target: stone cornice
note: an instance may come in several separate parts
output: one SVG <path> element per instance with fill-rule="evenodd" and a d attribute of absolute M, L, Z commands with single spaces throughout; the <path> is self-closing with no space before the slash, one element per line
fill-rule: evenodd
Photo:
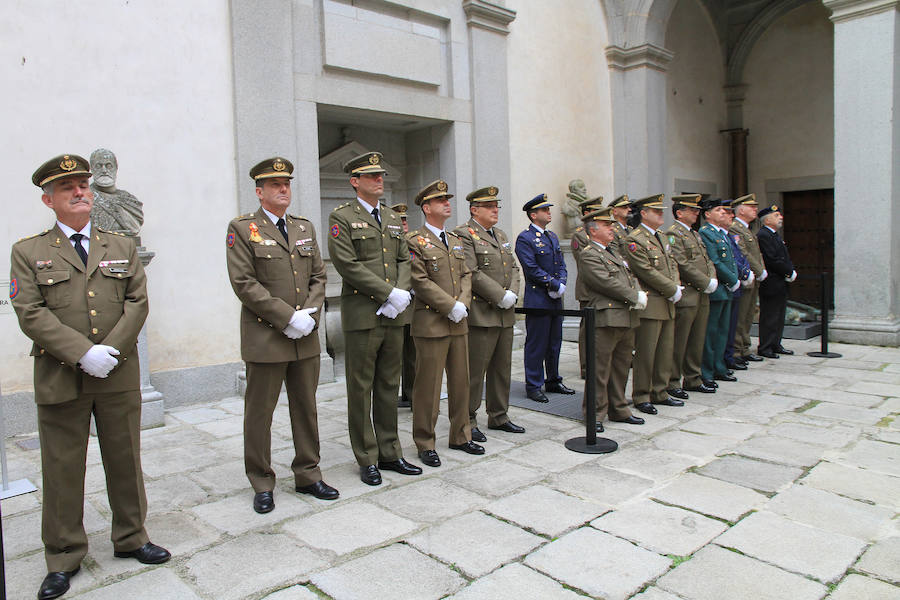
<path fill-rule="evenodd" d="M 646 67 L 665 72 L 674 55 L 671 51 L 652 44 L 648 43 L 631 48 L 622 48 L 618 46 L 608 46 L 605 51 L 610 68 L 623 71 L 638 68 Z"/>
<path fill-rule="evenodd" d="M 516 12 L 485 0 L 464 0 L 463 4 L 463 8 L 467 18 L 467 25 L 477 27 L 491 31 L 506 34 L 510 32 L 508 26 L 516 17 Z"/>
<path fill-rule="evenodd" d="M 823 0 L 823 4 L 832 11 L 831 20 L 836 23 L 888 11 L 895 10 L 900 5 L 900 1 L 896 0 Z"/>

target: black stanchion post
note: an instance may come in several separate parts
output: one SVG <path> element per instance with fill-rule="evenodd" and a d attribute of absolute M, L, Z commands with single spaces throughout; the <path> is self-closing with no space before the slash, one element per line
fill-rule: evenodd
<path fill-rule="evenodd" d="M 585 327 L 585 385 L 584 389 L 586 437 L 571 438 L 565 442 L 566 448 L 575 452 L 584 453 L 600 454 L 614 452 L 619 447 L 615 441 L 605 438 L 598 438 L 596 434 L 596 394 L 595 383 L 596 379 L 595 344 L 595 310 L 591 308 L 584 308 L 581 312 Z"/>
<path fill-rule="evenodd" d="M 834 358 L 842 357 L 841 354 L 828 351 L 828 314 L 830 303 L 830 284 L 827 273 L 820 273 L 821 281 L 822 296 L 821 298 L 822 306 L 820 316 L 821 321 L 820 330 L 820 352 L 808 352 L 807 355 L 811 357 Z"/>

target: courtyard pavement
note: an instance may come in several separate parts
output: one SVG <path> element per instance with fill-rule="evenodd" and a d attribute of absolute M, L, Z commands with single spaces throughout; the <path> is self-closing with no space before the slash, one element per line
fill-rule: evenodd
<path fill-rule="evenodd" d="M 147 528 L 153 541 L 173 551 L 171 562 L 154 567 L 112 557 L 109 507 L 96 439 L 89 444 L 84 521 L 90 540 L 90 551 L 66 598 L 83 600 L 380 599 L 603 599 L 676 600 L 786 599 L 883 600 L 900 598 L 900 349 L 832 344 L 842 359 L 809 358 L 804 352 L 819 349 L 817 340 L 788 343 L 797 355 L 755 364 L 713 395 L 693 393 L 685 408 L 664 407 L 643 426 L 608 425 L 605 435 L 621 444 L 613 455 L 588 455 L 569 452 L 562 442 L 585 432 L 575 421 L 511 407 L 512 420 L 528 429 L 521 436 L 487 430 L 486 455 L 478 457 L 447 449 L 447 420 L 439 418 L 437 448 L 444 465 L 413 478 L 385 471 L 381 487 L 361 484 L 346 432 L 346 398 L 343 380 L 318 388 L 321 464 L 326 482 L 341 490 L 340 500 L 328 503 L 294 493 L 289 466 L 293 456 L 286 403 L 279 403 L 273 427 L 273 459 L 279 480 L 274 513 L 256 515 L 242 463 L 242 399 L 236 397 L 168 412 L 165 426 L 143 432 L 143 464 L 149 501 Z M 40 490 L 2 502 L 8 598 L 33 599 L 45 571 L 40 536 Z M 26 477 L 40 487 L 40 454 L 29 435 L 7 441 L 12 479 Z M 564 343 L 562 362 L 568 385 L 579 385 L 576 345 Z M 412 440 L 410 410 L 400 409 L 400 429 L 406 457 L 419 465 Z M 515 352 L 513 377 L 522 378 L 522 350 Z"/>

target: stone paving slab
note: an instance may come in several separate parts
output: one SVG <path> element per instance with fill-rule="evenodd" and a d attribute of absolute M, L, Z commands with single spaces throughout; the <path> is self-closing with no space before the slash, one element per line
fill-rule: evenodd
<path fill-rule="evenodd" d="M 820 600 L 826 593 L 825 586 L 795 574 L 787 572 L 749 557 L 716 546 L 712 544 L 701 550 L 688 561 L 682 563 L 657 581 L 657 586 L 688 600 L 785 600 L 788 590 L 790 600 Z"/>
<path fill-rule="evenodd" d="M 187 571 L 203 594 L 218 600 L 235 600 L 268 588 L 277 588 L 288 584 L 304 582 L 307 573 L 323 568 L 328 564 L 322 557 L 284 534 L 266 534 L 253 532 L 234 539 L 194 555 L 186 564 Z"/>
<path fill-rule="evenodd" d="M 666 506 L 650 500 L 642 500 L 627 505 L 592 521 L 591 526 L 631 541 L 646 549 L 662 554 L 682 556 L 691 554 L 727 529 L 726 525 L 719 521 L 679 508 Z"/>
<path fill-rule="evenodd" d="M 505 454 L 506 458 L 537 468 L 545 472 L 559 472 L 595 459 L 594 455 L 578 453 L 569 450 L 562 445 L 548 440 L 539 440 L 512 449 Z"/>
<path fill-rule="evenodd" d="M 829 596 L 829 600 L 900 600 L 900 587 L 856 574 L 850 574 L 837 587 L 835 591 Z"/>
<path fill-rule="evenodd" d="M 761 429 L 758 424 L 741 423 L 717 417 L 706 416 L 702 416 L 686 422 L 681 425 L 679 429 L 696 433 L 722 436 L 742 440 L 750 437 Z"/>
<path fill-rule="evenodd" d="M 822 447 L 788 439 L 770 436 L 759 436 L 747 440 L 733 449 L 734 453 L 745 456 L 797 467 L 809 467 L 818 463 L 825 451 Z"/>
<path fill-rule="evenodd" d="M 894 511 L 884 507 L 876 506 L 804 485 L 794 485 L 775 496 L 766 506 L 767 510 L 801 523 L 864 540 L 877 539 L 889 531 Z"/>
<path fill-rule="evenodd" d="M 627 598 L 666 571 L 672 563 L 669 559 L 641 548 L 621 539 L 588 527 L 571 532 L 526 557 L 525 564 L 585 593 L 608 600 L 621 600 Z"/>
<path fill-rule="evenodd" d="M 867 408 L 873 408 L 880 404 L 883 400 L 882 396 L 858 393 L 853 391 L 834 389 L 825 389 L 802 386 L 789 386 L 791 387 L 778 389 L 775 393 L 795 398 L 816 401 L 822 401 L 845 405 Z"/>
<path fill-rule="evenodd" d="M 281 590 L 277 591 L 265 596 L 262 600 L 320 600 L 320 596 L 303 586 L 292 586 Z"/>
<path fill-rule="evenodd" d="M 447 598 L 447 600 L 475 600 L 513 598 L 517 600 L 546 600 L 550 598 L 562 600 L 584 600 L 584 596 L 578 594 L 565 588 L 557 582 L 529 568 L 518 563 L 512 563 L 501 568 L 488 575 L 477 580 L 461 591 Z"/>
<path fill-rule="evenodd" d="M 739 442 L 735 439 L 715 435 L 701 434 L 677 430 L 661 433 L 653 438 L 653 444 L 661 450 L 699 458 L 709 459 L 732 448 Z"/>
<path fill-rule="evenodd" d="M 708 515 L 736 522 L 741 516 L 765 503 L 766 496 L 740 485 L 729 483 L 716 479 L 691 473 L 685 473 L 665 487 L 651 492 L 651 496 L 666 503 L 681 506 Z"/>
<path fill-rule="evenodd" d="M 863 551 L 866 544 L 858 539 L 800 524 L 770 512 L 758 512 L 744 519 L 715 540 L 717 544 L 735 549 L 745 554 L 778 566 L 786 570 L 814 577 L 823 582 L 836 582 Z"/>
<path fill-rule="evenodd" d="M 246 478 L 245 469 L 243 461 L 235 459 L 210 466 L 190 475 L 210 494 L 222 495 L 248 489 L 249 484 Z"/>
<path fill-rule="evenodd" d="M 151 590 L 165 590 L 165 600 L 198 600 L 202 598 L 176 575 L 173 570 L 163 567 L 158 567 L 135 576 L 77 596 L 80 600 L 115 600 L 147 598 L 154 594 Z M 71 597 L 71 592 L 66 594 L 66 598 Z"/>
<path fill-rule="evenodd" d="M 862 556 L 854 567 L 859 570 L 896 584 L 900 584 L 900 535 L 879 541 L 870 547 Z"/>
<path fill-rule="evenodd" d="M 203 431 L 219 439 L 235 436 L 241 436 L 243 433 L 243 416 L 228 416 L 228 418 L 197 424 L 196 429 Z"/>
<path fill-rule="evenodd" d="M 811 470 L 801 483 L 852 498 L 876 503 L 896 509 L 900 509 L 900 478 L 893 477 L 855 468 L 826 462 L 822 462 Z"/>
<path fill-rule="evenodd" d="M 775 492 L 801 476 L 803 472 L 797 468 L 763 462 L 738 456 L 725 456 L 707 464 L 697 470 L 702 474 L 748 487 L 752 489 L 768 492 Z"/>
<path fill-rule="evenodd" d="M 697 458 L 681 455 L 666 451 L 656 449 L 652 444 L 644 444 L 630 448 L 628 452 L 618 452 L 600 457 L 597 462 L 605 467 L 661 482 L 671 479 L 685 470 L 696 465 L 700 462 Z"/>
<path fill-rule="evenodd" d="M 655 415 L 646 415 L 645 424 L 637 426 L 623 423 L 607 421 L 604 425 L 606 431 L 602 436 L 610 438 L 619 441 L 621 434 L 632 434 L 638 437 L 646 438 L 662 430 L 673 427 L 678 425 L 680 421 L 674 418 L 670 418 L 661 414 Z M 636 412 L 634 414 L 643 416 L 643 413 Z"/>
<path fill-rule="evenodd" d="M 832 453 L 836 461 L 851 466 L 884 474 L 900 477 L 900 448 L 893 444 L 867 440 L 861 440 L 848 450 Z"/>
<path fill-rule="evenodd" d="M 488 503 L 489 499 L 435 477 L 425 478 L 401 487 L 370 496 L 372 501 L 400 516 L 419 522 L 438 522 L 457 515 L 477 509 Z"/>
<path fill-rule="evenodd" d="M 889 413 L 882 409 L 871 409 L 845 405 L 828 402 L 822 402 L 804 412 L 806 415 L 831 419 L 843 422 L 859 423 L 865 425 L 874 425 Z"/>
<path fill-rule="evenodd" d="M 483 496 L 497 497 L 505 495 L 546 478 L 546 473 L 538 469 L 522 465 L 503 458 L 492 458 L 473 465 L 451 471 L 443 477 L 444 481 L 463 487 Z"/>
<path fill-rule="evenodd" d="M 543 485 L 535 485 L 514 494 L 488 504 L 483 510 L 539 534 L 555 537 L 573 528 L 581 526 L 608 510 L 602 505 L 566 495 Z"/>
<path fill-rule="evenodd" d="M 892 384 L 880 382 L 866 381 L 862 381 L 854 386 L 856 391 L 860 393 L 865 393 L 880 396 L 891 396 L 896 397 L 900 396 L 900 383 L 896 383 Z"/>
<path fill-rule="evenodd" d="M 654 485 L 653 480 L 628 474 L 601 466 L 595 462 L 591 462 L 552 477 L 549 483 L 555 488 L 562 492 L 580 497 L 587 500 L 609 505 L 615 505 L 643 493 Z"/>
<path fill-rule="evenodd" d="M 365 547 L 380 545 L 390 540 L 404 536 L 417 528 L 417 523 L 391 513 L 382 508 L 360 500 L 286 522 L 282 527 L 283 531 L 296 537 L 308 546 L 331 551 L 339 555 L 346 554 Z"/>
<path fill-rule="evenodd" d="M 778 415 L 786 411 L 792 410 L 806 404 L 807 400 L 783 396 L 778 396 L 770 394 L 764 395 L 760 394 L 753 397 L 752 401 L 744 403 L 737 403 L 717 409 L 709 416 L 747 423 L 753 423 L 765 425 Z"/>
<path fill-rule="evenodd" d="M 407 539 L 408 543 L 422 552 L 455 566 L 470 577 L 479 577 L 528 552 L 546 541 L 542 538 L 479 512 L 475 512 L 447 520 Z"/>
<path fill-rule="evenodd" d="M 203 406 L 184 410 L 177 410 L 169 411 L 168 415 L 181 422 L 194 425 L 227 418 L 233 415 L 216 407 Z"/>
<path fill-rule="evenodd" d="M 35 599 L 39 587 L 47 571 L 47 567 L 43 552 L 38 552 L 12 561 L 7 554 L 5 564 L 5 581 L 7 597 L 11 600 L 16 599 Z M 93 576 L 88 567 L 83 565 L 81 569 L 70 581 L 71 588 L 64 598 L 73 597 L 84 591 L 95 588 L 99 584 L 99 580 Z M 6 540 L 6 532 L 4 528 L 4 543 Z"/>
<path fill-rule="evenodd" d="M 649 587 L 643 592 L 632 597 L 632 600 L 682 600 L 681 597 L 672 594 L 655 587 Z"/>
<path fill-rule="evenodd" d="M 830 448 L 840 448 L 857 439 L 859 435 L 859 430 L 853 427 L 838 425 L 830 427 L 823 427 L 793 422 L 785 422 L 773 426 L 767 431 L 768 435 L 787 438 L 813 445 L 826 446 Z"/>
<path fill-rule="evenodd" d="M 312 506 L 299 498 L 296 494 L 284 493 L 277 489 L 274 491 L 275 508 L 272 512 L 264 514 L 257 514 L 252 507 L 253 495 L 252 490 L 216 501 L 196 506 L 190 510 L 197 518 L 223 532 L 233 535 L 239 535 L 258 527 L 269 527 L 287 518 L 308 513 L 313 510 Z"/>
<path fill-rule="evenodd" d="M 375 598 L 390 598 L 400 600 L 436 600 L 456 591 L 465 585 L 466 580 L 448 567 L 404 544 L 394 544 L 366 555 L 313 575 L 311 579 L 312 583 L 335 600 L 371 600 Z"/>

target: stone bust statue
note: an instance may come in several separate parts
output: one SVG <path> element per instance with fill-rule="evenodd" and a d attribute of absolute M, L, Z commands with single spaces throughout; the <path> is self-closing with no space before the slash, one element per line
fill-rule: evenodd
<path fill-rule="evenodd" d="M 93 180 L 90 186 L 94 194 L 94 204 L 91 214 L 92 222 L 103 229 L 137 238 L 144 220 L 141 202 L 132 194 L 116 187 L 117 167 L 117 159 L 111 150 L 101 148 L 94 151 L 89 157 Z"/>
<path fill-rule="evenodd" d="M 562 212 L 566 215 L 568 223 L 568 229 L 567 236 L 581 224 L 581 214 L 579 204 L 588 198 L 585 183 L 580 179 L 572 179 L 568 185 L 569 191 L 566 195 L 567 199 L 562 208 Z"/>

